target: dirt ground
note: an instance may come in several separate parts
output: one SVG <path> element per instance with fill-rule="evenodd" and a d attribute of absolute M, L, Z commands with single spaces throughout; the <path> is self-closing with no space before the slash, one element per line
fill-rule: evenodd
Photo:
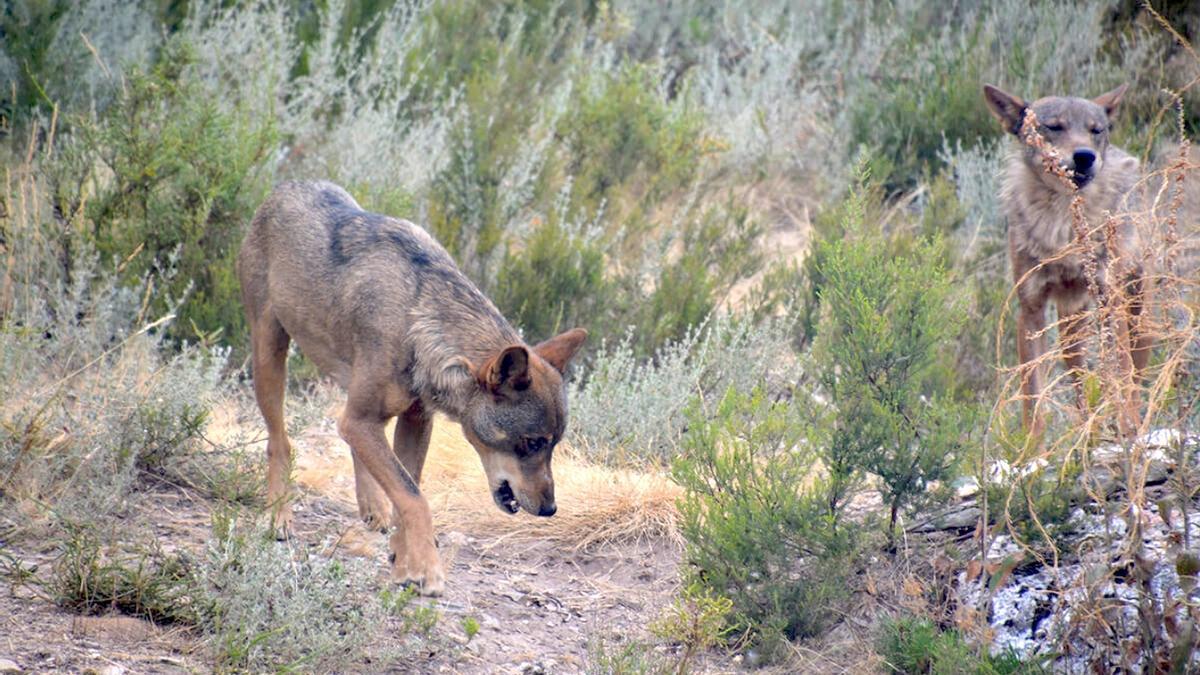
<path fill-rule="evenodd" d="M 539 538 L 539 529 L 556 520 L 502 514 L 492 503 L 477 459 L 455 426 L 439 419 L 423 484 L 433 509 L 448 580 L 446 596 L 430 602 L 441 614 L 434 636 L 417 666 L 421 673 L 571 673 L 585 670 L 590 642 L 603 636 L 610 644 L 647 637 L 646 626 L 669 602 L 676 587 L 680 550 L 676 539 L 653 530 L 599 542 L 594 535 L 619 518 L 637 528 L 644 498 L 647 511 L 667 509 L 670 494 L 658 494 L 650 505 L 644 487 L 606 473 L 588 477 L 585 470 L 556 460 L 560 514 L 575 512 Z M 80 617 L 57 607 L 28 586 L 10 586 L 0 592 L 0 673 L 8 659 L 25 672 L 163 673 L 211 671 L 197 635 L 186 630 L 165 628 L 128 616 Z M 380 587 L 387 585 L 385 535 L 366 530 L 357 519 L 349 454 L 327 417 L 293 440 L 297 455 L 294 476 L 300 490 L 296 522 L 299 539 L 312 548 L 334 556 L 366 556 L 378 562 Z M 209 534 L 211 503 L 190 490 L 159 484 L 139 495 L 134 510 L 153 521 L 159 541 L 170 547 L 202 546 Z M 45 573 L 53 566 L 54 544 L 23 541 L 9 544 L 8 553 Z M 479 632 L 468 641 L 461 625 L 466 616 L 478 621 Z M 235 418 L 217 422 L 226 426 L 256 423 L 240 412 Z M 707 670 L 725 671 L 733 664 L 712 662 Z M 360 672 L 377 672 L 383 666 L 364 663 Z M 629 488 L 628 505 L 613 498 Z M 413 663 L 392 671 L 413 672 Z M 575 496 L 568 489 L 572 484 L 582 485 Z"/>

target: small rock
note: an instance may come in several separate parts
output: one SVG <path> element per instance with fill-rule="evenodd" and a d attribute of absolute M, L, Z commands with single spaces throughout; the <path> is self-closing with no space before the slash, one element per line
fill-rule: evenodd
<path fill-rule="evenodd" d="M 546 670 L 541 662 L 521 662 L 517 667 L 517 672 L 521 675 L 546 675 Z"/>
<path fill-rule="evenodd" d="M 15 662 L 8 659 L 0 658 L 0 674 L 20 673 L 23 672 L 19 665 Z"/>
<path fill-rule="evenodd" d="M 960 499 L 965 499 L 976 495 L 979 491 L 979 484 L 977 479 L 973 476 L 964 476 L 958 478 L 952 482 L 951 486 L 955 489 L 956 496 Z"/>
<path fill-rule="evenodd" d="M 969 504 L 963 506 L 955 507 L 936 515 L 928 520 L 913 527 L 910 531 L 915 532 L 929 532 L 941 530 L 961 530 L 975 527 L 981 515 L 981 511 L 977 506 Z"/>
<path fill-rule="evenodd" d="M 1169 470 L 1167 462 L 1160 459 L 1152 459 L 1147 467 L 1146 477 L 1145 481 L 1146 485 L 1155 485 L 1165 483 L 1168 478 Z"/>

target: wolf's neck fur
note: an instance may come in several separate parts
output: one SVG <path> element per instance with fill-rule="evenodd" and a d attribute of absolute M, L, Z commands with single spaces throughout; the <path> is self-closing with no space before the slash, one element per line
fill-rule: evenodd
<path fill-rule="evenodd" d="M 1057 255 L 1074 237 L 1071 212 L 1071 202 L 1077 193 L 1057 190 L 1046 183 L 1036 169 L 1031 169 L 1024 160 L 1023 149 L 1017 148 L 1010 154 L 1001 194 L 1012 238 L 1017 247 L 1037 259 L 1045 259 Z M 1112 213 L 1126 209 L 1121 200 L 1132 188 L 1138 179 L 1138 161 L 1120 149 L 1110 145 L 1105 154 L 1104 162 L 1091 182 L 1083 190 L 1083 215 L 1089 228 L 1097 227 Z"/>
<path fill-rule="evenodd" d="M 438 311 L 414 312 L 425 317 L 414 321 L 409 333 L 413 348 L 412 385 L 415 394 L 456 420 L 460 419 L 472 397 L 478 395 L 480 386 L 476 374 L 477 370 L 507 347 L 524 343 L 516 331 L 502 316 L 489 300 L 483 299 L 485 306 L 473 308 L 470 312 L 459 306 L 443 307 Z"/>

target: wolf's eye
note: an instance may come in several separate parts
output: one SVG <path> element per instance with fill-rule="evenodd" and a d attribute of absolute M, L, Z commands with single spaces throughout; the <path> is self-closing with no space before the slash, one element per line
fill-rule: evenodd
<path fill-rule="evenodd" d="M 1064 129 L 1063 125 L 1058 123 L 1052 124 L 1046 124 L 1045 129 L 1050 132 L 1060 132 Z"/>
<path fill-rule="evenodd" d="M 544 449 L 547 444 L 547 439 L 543 437 L 532 437 L 524 439 L 523 443 L 525 454 L 534 454 Z"/>
<path fill-rule="evenodd" d="M 1104 133 L 1105 129 L 1102 127 L 1092 127 L 1090 131 L 1093 135 L 1098 136 Z"/>

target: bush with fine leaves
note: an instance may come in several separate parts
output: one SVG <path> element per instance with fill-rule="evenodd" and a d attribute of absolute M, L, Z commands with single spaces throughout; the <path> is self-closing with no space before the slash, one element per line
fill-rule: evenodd
<path fill-rule="evenodd" d="M 973 405 L 953 400 L 953 351 L 945 349 L 957 333 L 962 317 L 956 309 L 954 291 L 945 267 L 941 239 L 921 241 L 905 252 L 892 250 L 886 237 L 866 223 L 861 192 L 850 195 L 843 222 L 844 239 L 819 241 L 822 315 L 813 354 L 813 371 L 828 404 L 820 407 L 822 419 L 815 437 L 834 488 L 832 502 L 844 501 L 857 478 L 864 472 L 878 476 L 883 500 L 889 511 L 889 533 L 894 535 L 896 523 L 903 510 L 925 499 L 932 484 L 949 479 L 967 444 L 973 427 Z"/>
<path fill-rule="evenodd" d="M 816 454 L 804 440 L 811 430 L 797 405 L 769 400 L 760 388 L 746 395 L 731 388 L 713 410 L 705 411 L 699 402 L 688 411 L 688 428 L 683 440 L 684 450 L 673 464 L 672 476 L 686 491 L 679 505 L 689 576 L 732 601 L 732 612 L 745 635 L 769 648 L 780 640 L 819 634 L 829 623 L 830 610 L 845 593 L 845 582 L 852 563 L 856 531 L 827 514 L 827 480 L 820 475 Z"/>

